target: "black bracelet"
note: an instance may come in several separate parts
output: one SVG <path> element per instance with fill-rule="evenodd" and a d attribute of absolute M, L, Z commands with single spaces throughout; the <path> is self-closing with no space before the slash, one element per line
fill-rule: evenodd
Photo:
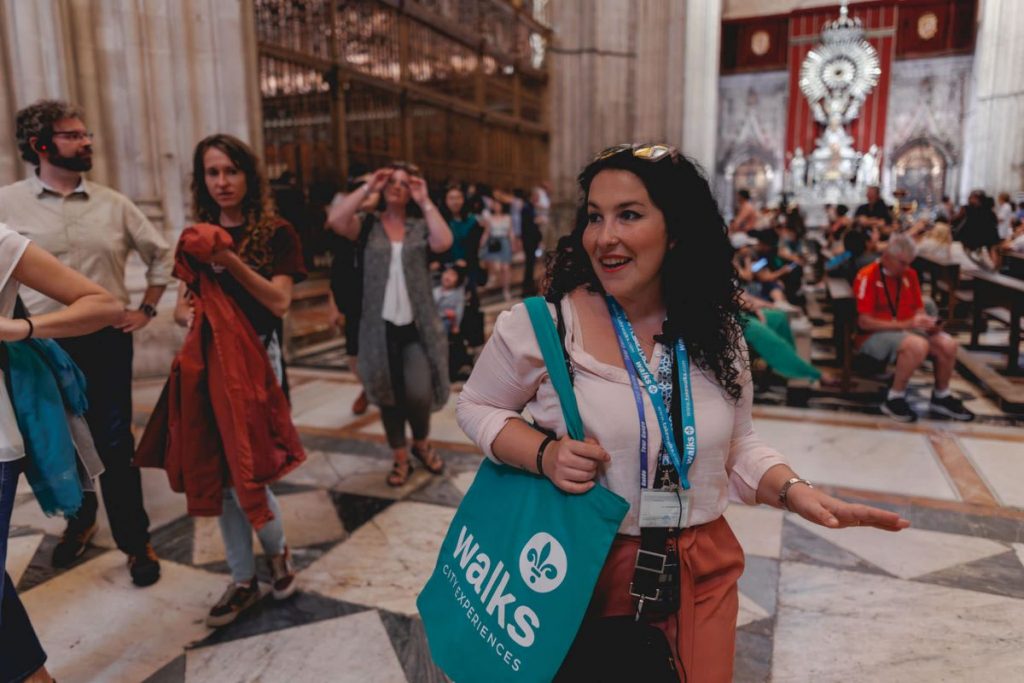
<path fill-rule="evenodd" d="M 555 440 L 553 436 L 545 436 L 538 449 L 536 459 L 537 473 L 542 476 L 545 476 L 543 469 L 543 459 L 546 448 L 551 442 Z"/>
<path fill-rule="evenodd" d="M 29 327 L 28 332 L 22 340 L 23 341 L 30 339 L 34 333 L 34 325 L 30 318 L 23 318 L 28 324 Z"/>

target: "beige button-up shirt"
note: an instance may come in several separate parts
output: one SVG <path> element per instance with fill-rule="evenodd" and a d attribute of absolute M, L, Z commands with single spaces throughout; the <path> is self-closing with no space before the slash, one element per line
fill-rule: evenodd
<path fill-rule="evenodd" d="M 83 180 L 67 197 L 47 186 L 34 174 L 22 181 L 0 188 L 0 221 L 52 254 L 65 264 L 106 289 L 127 305 L 130 299 L 124 282 L 126 261 L 131 250 L 137 251 L 147 266 L 147 282 L 150 287 L 170 284 L 173 265 L 173 253 L 167 241 L 138 208 L 125 196 L 107 187 Z M 34 290 L 22 286 L 21 296 L 30 313 L 36 315 L 61 309 L 62 305 Z"/>

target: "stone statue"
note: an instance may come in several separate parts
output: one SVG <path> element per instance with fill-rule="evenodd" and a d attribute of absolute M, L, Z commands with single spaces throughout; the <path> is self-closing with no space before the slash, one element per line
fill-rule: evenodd
<path fill-rule="evenodd" d="M 858 165 L 856 179 L 856 185 L 862 189 L 872 186 L 876 186 L 880 184 L 880 158 L 878 146 L 873 144 L 866 153 L 862 156 Z"/>
<path fill-rule="evenodd" d="M 806 177 L 806 171 L 807 163 L 802 148 L 798 146 L 795 150 L 790 165 L 790 169 L 792 184 L 794 190 L 805 187 Z"/>

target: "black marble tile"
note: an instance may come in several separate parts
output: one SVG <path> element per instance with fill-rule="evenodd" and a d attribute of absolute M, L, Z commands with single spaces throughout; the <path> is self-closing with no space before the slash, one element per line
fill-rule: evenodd
<path fill-rule="evenodd" d="M 53 549 L 59 541 L 59 537 L 45 535 L 20 580 L 17 587 L 18 592 L 22 593 L 68 571 L 72 571 L 79 565 L 107 552 L 118 552 L 90 545 L 86 549 L 82 556 L 75 561 L 70 567 L 63 569 L 55 569 L 52 565 L 51 561 Z M 124 581 L 130 584 L 131 579 L 126 564 L 123 576 Z"/>
<path fill-rule="evenodd" d="M 193 565 L 194 530 L 195 526 L 193 518 L 185 516 L 162 527 L 151 534 L 151 542 L 159 558 L 190 566 Z"/>
<path fill-rule="evenodd" d="M 331 496 L 340 519 L 346 531 L 352 533 L 370 519 L 394 503 L 394 500 L 336 492 L 331 492 Z"/>
<path fill-rule="evenodd" d="M 917 581 L 1020 599 L 1024 599 L 1024 567 L 1014 550 L 1001 554 L 938 571 L 915 579 Z"/>
<path fill-rule="evenodd" d="M 786 520 L 783 526 L 781 560 L 792 561 L 886 576 L 891 575 L 865 560 Z"/>
<path fill-rule="evenodd" d="M 736 649 L 734 661 L 733 683 L 767 683 L 771 678 L 773 647 L 774 619 L 762 619 L 737 629 L 736 638 Z"/>
<path fill-rule="evenodd" d="M 462 502 L 463 494 L 448 478 L 435 479 L 426 486 L 418 490 L 408 497 L 407 500 L 418 502 L 428 503 L 451 507 L 456 507 Z"/>
<path fill-rule="evenodd" d="M 187 649 L 192 649 L 214 645 L 312 623 L 367 611 L 367 607 L 330 599 L 314 592 L 304 592 L 300 591 L 285 601 L 277 601 L 269 594 L 253 607 L 238 617 L 235 622 L 219 629 L 214 630 L 205 638 L 190 645 Z"/>
<path fill-rule="evenodd" d="M 430 654 L 422 621 L 418 618 L 401 615 L 380 610 L 379 614 L 408 680 L 417 683 L 447 683 L 449 679 L 445 675 L 434 663 Z"/>
<path fill-rule="evenodd" d="M 745 562 L 745 570 L 739 581 L 739 588 L 742 593 L 756 603 L 771 615 L 775 615 L 778 595 L 779 575 L 779 560 L 757 556 L 747 556 Z"/>
<path fill-rule="evenodd" d="M 183 653 L 143 681 L 142 683 L 185 683 L 186 679 L 186 657 Z"/>
<path fill-rule="evenodd" d="M 270 485 L 271 490 L 279 497 L 286 495 L 311 491 L 319 490 L 318 487 L 304 484 L 298 484 L 291 482 L 279 481 Z"/>

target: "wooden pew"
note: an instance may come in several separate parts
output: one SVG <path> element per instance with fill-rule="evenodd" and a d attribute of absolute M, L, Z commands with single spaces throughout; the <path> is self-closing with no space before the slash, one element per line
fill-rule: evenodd
<path fill-rule="evenodd" d="M 1011 277 L 1018 279 L 1024 280 L 1024 254 L 1018 252 L 1004 251 L 1003 254 L 1004 264 L 1007 270 L 1007 274 Z"/>
<path fill-rule="evenodd" d="M 851 389 L 851 382 L 853 354 L 853 343 L 857 328 L 857 320 L 856 303 L 851 284 L 843 278 L 831 277 L 825 277 L 826 291 L 833 310 L 833 336 L 837 357 L 841 364 L 841 388 L 845 393 Z"/>
<path fill-rule="evenodd" d="M 1023 375 L 1020 365 L 1019 349 L 1021 338 L 1021 318 L 1024 313 L 1024 281 L 1002 275 L 978 271 L 974 274 L 975 298 L 971 332 L 971 342 L 968 348 L 975 350 L 986 350 L 1007 351 L 1007 365 L 1004 373 L 1010 375 Z M 1005 348 L 979 344 L 979 338 L 985 317 L 996 317 L 991 313 L 986 314 L 986 310 L 1003 306 L 1008 312 L 1008 317 L 1005 321 L 1009 326 L 1009 345 Z"/>
<path fill-rule="evenodd" d="M 947 307 L 946 322 L 948 327 L 954 322 L 955 310 L 958 299 L 958 290 L 960 283 L 960 264 L 955 262 L 920 254 L 915 259 L 913 266 L 918 273 L 925 276 L 930 284 L 930 296 L 938 302 L 940 298 L 944 300 Z"/>

